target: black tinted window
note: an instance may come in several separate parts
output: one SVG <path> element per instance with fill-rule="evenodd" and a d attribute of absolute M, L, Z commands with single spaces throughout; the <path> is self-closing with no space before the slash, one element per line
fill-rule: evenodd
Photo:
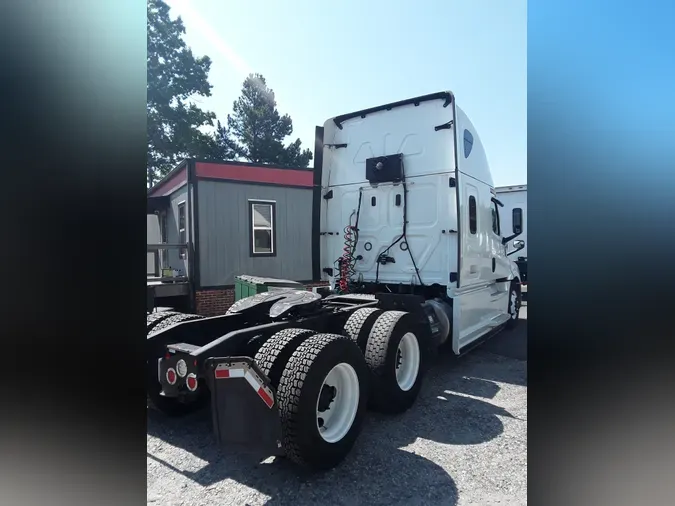
<path fill-rule="evenodd" d="M 469 225 L 471 234 L 477 234 L 477 213 L 476 200 L 474 196 L 469 196 Z"/>
<path fill-rule="evenodd" d="M 496 235 L 500 235 L 500 231 L 499 214 L 497 206 L 497 204 L 493 203 L 492 212 L 492 225 L 493 231 Z"/>
<path fill-rule="evenodd" d="M 472 135 L 470 131 L 466 130 L 464 130 L 464 151 L 465 159 L 466 157 L 467 159 L 471 152 L 474 140 Z"/>

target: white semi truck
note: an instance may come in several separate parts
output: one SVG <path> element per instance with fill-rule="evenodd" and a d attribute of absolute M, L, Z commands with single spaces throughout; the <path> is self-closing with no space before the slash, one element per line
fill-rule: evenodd
<path fill-rule="evenodd" d="M 525 287 L 527 283 L 527 185 L 512 185 L 508 186 L 497 187 L 496 192 L 499 199 L 505 206 L 502 210 L 503 218 L 503 225 L 505 230 L 515 230 L 519 228 L 522 234 L 508 244 L 507 245 L 507 252 L 518 253 L 515 259 L 521 274 L 521 282 Z"/>
<path fill-rule="evenodd" d="M 197 405 L 199 399 L 210 398 L 215 433 L 220 443 L 241 445 L 262 455 L 281 455 L 314 469 L 327 469 L 341 462 L 356 442 L 367 407 L 390 414 L 405 411 L 414 404 L 434 350 L 447 344 L 459 355 L 500 330 L 517 325 L 521 299 L 521 274 L 507 254 L 506 245 L 520 233 L 503 227 L 503 204 L 497 199 L 486 157 L 477 132 L 450 92 L 440 92 L 330 118 L 321 129 L 315 170 L 316 190 L 314 216 L 319 221 L 321 274 L 331 285 L 329 289 L 311 291 L 290 288 L 262 293 L 237 301 L 225 315 L 207 318 L 170 312 L 147 315 L 148 402 L 166 413 L 182 413 Z"/>

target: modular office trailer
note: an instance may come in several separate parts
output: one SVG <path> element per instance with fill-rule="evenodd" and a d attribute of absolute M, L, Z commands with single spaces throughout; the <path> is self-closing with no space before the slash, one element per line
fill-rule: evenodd
<path fill-rule="evenodd" d="M 313 278 L 313 255 L 312 227 L 313 189 L 313 168 L 291 168 L 235 162 L 210 162 L 186 159 L 148 192 L 148 215 L 158 216 L 161 243 L 170 247 L 156 251 L 157 262 L 150 261 L 150 235 L 148 265 L 158 265 L 154 273 L 148 277 L 148 293 L 151 306 L 170 306 L 208 316 L 224 313 L 234 300 L 235 275 L 251 273 L 263 277 L 283 278 L 309 284 Z M 160 267 L 170 268 L 171 278 L 164 276 Z"/>

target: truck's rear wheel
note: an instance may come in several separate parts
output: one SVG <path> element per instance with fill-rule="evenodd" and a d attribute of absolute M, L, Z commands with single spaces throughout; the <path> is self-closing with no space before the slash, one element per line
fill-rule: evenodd
<path fill-rule="evenodd" d="M 516 282 L 512 282 L 511 284 L 509 296 L 509 304 L 508 309 L 509 319 L 506 325 L 506 329 L 514 329 L 517 325 L 519 321 L 519 313 L 522 301 L 522 294 L 519 286 Z"/>
<path fill-rule="evenodd" d="M 153 335 L 168 327 L 181 322 L 193 320 L 198 319 L 202 319 L 203 316 L 191 314 L 182 313 L 178 313 L 161 320 L 158 324 L 156 324 L 152 330 L 148 332 L 148 336 Z"/>
<path fill-rule="evenodd" d="M 305 329 L 291 328 L 277 332 L 266 342 L 261 347 L 255 355 L 255 361 L 262 371 L 269 379 L 273 388 L 277 389 L 284 369 L 294 351 L 298 348 L 302 341 L 315 333 L 314 331 Z"/>
<path fill-rule="evenodd" d="M 352 448 L 361 430 L 366 409 L 368 392 L 368 370 L 361 352 L 356 343 L 347 337 L 333 334 L 318 334 L 308 338 L 298 347 L 289 360 L 280 380 L 278 392 L 279 410 L 281 420 L 283 449 L 287 457 L 296 463 L 320 470 L 332 468 L 342 461 Z"/>
<path fill-rule="evenodd" d="M 372 308 L 363 308 L 354 312 L 347 321 L 344 327 L 344 333 L 358 344 L 362 351 L 365 352 L 368 337 L 373 324 L 379 315 L 383 313 L 382 309 Z"/>
<path fill-rule="evenodd" d="M 398 413 L 407 410 L 415 401 L 421 387 L 427 354 L 418 337 L 416 321 L 412 314 L 399 311 L 387 311 L 378 317 L 370 332 L 365 354 L 365 358 L 373 376 L 373 391 L 371 397 L 372 407 L 381 412 Z"/>

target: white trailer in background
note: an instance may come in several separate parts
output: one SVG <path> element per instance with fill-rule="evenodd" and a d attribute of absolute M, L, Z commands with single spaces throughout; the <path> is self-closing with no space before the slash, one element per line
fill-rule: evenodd
<path fill-rule="evenodd" d="M 499 199 L 504 205 L 502 217 L 503 230 L 507 231 L 514 230 L 520 227 L 522 231 L 521 235 L 507 244 L 507 249 L 508 253 L 517 253 L 516 264 L 518 265 L 522 278 L 522 284 L 527 285 L 527 190 L 527 185 L 512 185 L 508 186 L 496 187 L 495 190 Z M 522 245 L 522 249 L 517 249 Z"/>

